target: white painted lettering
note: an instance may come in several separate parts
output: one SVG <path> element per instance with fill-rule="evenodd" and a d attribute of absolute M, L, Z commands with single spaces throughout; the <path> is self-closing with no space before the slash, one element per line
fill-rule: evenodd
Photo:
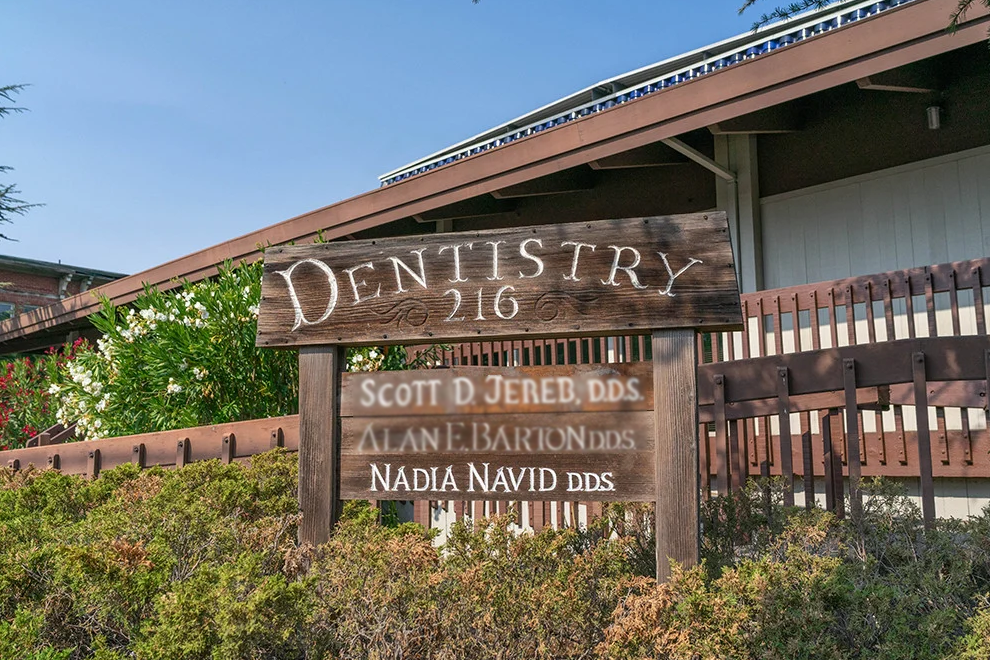
<path fill-rule="evenodd" d="M 410 251 L 410 254 L 417 255 L 419 272 L 418 274 L 403 261 L 396 257 L 388 257 L 393 264 L 395 273 L 397 292 L 402 293 L 407 291 L 402 285 L 400 270 L 400 265 L 405 272 L 421 286 L 426 289 L 428 288 L 423 257 L 423 252 L 428 248 L 420 248 L 422 249 Z"/>
<path fill-rule="evenodd" d="M 561 243 L 561 247 L 568 246 L 574 246 L 574 251 L 573 256 L 571 274 L 562 276 L 564 280 L 575 281 L 580 281 L 580 277 L 577 277 L 577 272 L 580 252 L 582 247 L 587 247 L 594 251 L 596 246 L 594 245 L 576 241 L 565 241 Z"/>
<path fill-rule="evenodd" d="M 639 265 L 641 258 L 639 251 L 632 247 L 622 247 L 610 244 L 609 248 L 614 250 L 614 254 L 610 272 L 607 280 L 600 280 L 603 285 L 621 286 L 615 279 L 618 270 L 622 270 L 628 275 L 633 286 L 638 289 L 645 289 L 648 285 L 641 284 L 636 274 L 634 269 Z M 620 266 L 619 264 L 622 252 L 627 250 L 633 253 L 633 261 L 631 265 L 627 266 Z"/>
<path fill-rule="evenodd" d="M 323 322 L 332 314 L 336 305 L 339 291 L 336 277 L 331 268 L 321 261 L 311 258 L 298 261 L 284 271 L 274 271 L 283 277 L 287 284 L 289 296 L 294 309 L 295 321 L 291 331 L 295 330 L 304 325 L 315 325 Z M 326 274 L 330 290 L 329 300 L 325 311 L 316 321 L 309 321 L 305 317 L 292 280 L 292 275 L 296 268 L 303 264 L 309 264 L 317 267 Z"/>
<path fill-rule="evenodd" d="M 374 295 L 361 299 L 358 288 L 360 286 L 367 286 L 366 281 L 357 282 L 353 272 L 363 268 L 367 268 L 374 270 L 373 262 L 367 262 L 344 270 L 348 277 L 351 285 L 354 297 L 353 306 L 364 300 L 371 299 L 380 297 L 381 291 L 381 284 L 379 284 Z"/>
<path fill-rule="evenodd" d="M 668 261 L 667 253 L 658 252 L 663 261 L 665 267 L 667 271 L 669 279 L 665 289 L 658 291 L 661 296 L 673 297 L 676 295 L 670 292 L 675 280 L 692 266 L 698 263 L 704 263 L 699 259 L 689 258 L 689 263 L 674 273 Z"/>
<path fill-rule="evenodd" d="M 530 278 L 538 278 L 544 271 L 544 263 L 541 258 L 531 253 L 527 250 L 527 245 L 534 242 L 538 247 L 543 248 L 542 239 L 530 238 L 521 242 L 519 248 L 519 252 L 522 257 L 533 261 L 536 265 L 536 271 L 530 275 L 526 275 L 521 271 L 519 271 L 519 279 Z"/>
<path fill-rule="evenodd" d="M 473 242 L 464 243 L 440 247 L 437 254 L 441 254 L 446 250 L 452 250 L 454 257 L 454 278 L 447 280 L 452 283 L 465 282 L 469 279 L 461 277 L 460 248 L 465 247 L 468 249 L 473 249 Z"/>

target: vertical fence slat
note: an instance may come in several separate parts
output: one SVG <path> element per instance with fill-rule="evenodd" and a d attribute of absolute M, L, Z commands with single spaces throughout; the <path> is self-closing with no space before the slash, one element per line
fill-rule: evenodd
<path fill-rule="evenodd" d="M 926 364 L 925 353 L 917 352 L 912 355 L 912 361 L 914 380 L 914 392 L 918 442 L 919 466 L 921 481 L 922 511 L 926 528 L 930 528 L 934 525 L 935 511 L 934 486 L 928 406 Z"/>
<path fill-rule="evenodd" d="M 777 367 L 778 403 L 778 413 L 780 445 L 781 473 L 784 480 L 784 506 L 794 506 L 792 438 L 791 433 L 789 391 L 789 375 L 787 367 Z"/>
<path fill-rule="evenodd" d="M 729 491 L 729 466 L 727 453 L 726 423 L 724 389 L 724 376 L 720 374 L 714 376 L 714 406 L 715 428 L 715 466 L 717 478 L 717 490 L 720 495 L 727 495 Z"/>
<path fill-rule="evenodd" d="M 850 501 L 850 512 L 854 520 L 860 520 L 862 515 L 861 480 L 861 462 L 860 429 L 856 393 L 856 367 L 854 359 L 848 358 L 843 360 L 843 365 L 847 438 L 848 466 Z"/>
<path fill-rule="evenodd" d="M 972 289 L 973 293 L 975 313 L 976 317 L 977 333 L 981 335 L 987 334 L 987 331 L 983 298 L 982 275 L 982 268 L 978 266 L 972 270 L 973 281 L 973 285 Z"/>
<path fill-rule="evenodd" d="M 814 506 L 815 498 L 814 475 L 814 464 L 812 442 L 812 431 L 810 419 L 811 412 L 806 412 L 802 414 L 802 447 L 803 479 L 805 503 L 805 507 L 809 510 Z"/>

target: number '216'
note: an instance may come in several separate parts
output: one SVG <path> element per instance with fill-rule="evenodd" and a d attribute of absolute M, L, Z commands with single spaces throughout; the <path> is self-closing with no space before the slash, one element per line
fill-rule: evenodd
<path fill-rule="evenodd" d="M 508 320 L 516 316 L 519 310 L 518 302 L 513 296 L 504 294 L 514 292 L 514 286 L 502 286 L 497 291 L 494 297 L 493 306 L 494 313 L 499 319 Z M 444 296 L 452 295 L 454 299 L 453 309 L 445 321 L 465 321 L 465 316 L 456 316 L 462 304 L 462 295 L 460 291 L 452 288 L 444 292 Z M 478 288 L 477 293 L 477 314 L 474 320 L 479 321 L 487 320 L 483 314 L 483 288 Z M 502 310 L 505 302 L 509 307 L 508 311 Z"/>

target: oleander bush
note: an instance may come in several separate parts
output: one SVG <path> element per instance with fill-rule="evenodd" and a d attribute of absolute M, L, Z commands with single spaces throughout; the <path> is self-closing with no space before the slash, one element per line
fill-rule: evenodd
<path fill-rule="evenodd" d="M 117 307 L 104 300 L 103 310 L 91 319 L 103 335 L 94 346 L 82 340 L 42 358 L 22 358 L 9 362 L 0 381 L 0 447 L 17 448 L 39 431 L 58 422 L 65 424 L 77 423 L 78 438 L 94 439 L 294 414 L 298 406 L 298 360 L 296 351 L 255 347 L 262 263 L 220 266 L 218 276 L 166 292 L 148 286 L 132 305 Z M 363 347 L 349 350 L 347 367 L 354 372 L 436 367 L 441 346 L 433 346 L 412 357 L 401 347 Z"/>
<path fill-rule="evenodd" d="M 92 317 L 94 325 L 104 334 L 95 347 L 78 352 L 75 360 L 51 372 L 52 391 L 58 398 L 57 420 L 64 423 L 78 422 L 79 435 L 91 439 L 291 414 L 297 406 L 297 355 L 288 351 L 261 350 L 255 346 L 256 322 L 260 292 L 261 263 L 233 265 L 227 264 L 211 279 L 182 285 L 181 290 L 164 292 L 148 286 L 131 307 L 116 307 L 105 300 L 102 312 Z"/>
<path fill-rule="evenodd" d="M 705 532 L 726 537 L 705 542 L 706 563 L 692 569 L 677 569 L 669 584 L 655 585 L 646 555 L 652 539 L 645 507 L 613 506 L 591 529 L 518 534 L 509 515 L 455 527 L 444 547 L 437 547 L 432 533 L 415 524 L 382 525 L 366 503 L 348 503 L 344 519 L 329 543 L 316 548 L 297 545 L 296 458 L 278 450 L 255 457 L 250 467 L 204 462 L 171 471 L 120 466 L 91 482 L 50 471 L 0 471 L 0 658 L 121 660 L 125 658 L 408 658 L 412 659 L 605 658 L 615 659 L 986 658 L 990 641 L 990 510 L 969 521 L 945 521 L 926 533 L 915 508 L 884 485 L 873 485 L 862 523 L 855 525 L 818 510 L 783 509 L 759 487 L 705 507 Z M 731 507 L 735 524 L 725 525 Z"/>
<path fill-rule="evenodd" d="M 54 370 L 67 368 L 77 352 L 88 350 L 85 339 L 78 339 L 60 349 L 51 349 L 42 355 L 6 358 L 0 366 L 0 450 L 23 448 L 27 441 L 42 431 L 55 425 L 57 402 L 50 391 L 50 373 Z"/>

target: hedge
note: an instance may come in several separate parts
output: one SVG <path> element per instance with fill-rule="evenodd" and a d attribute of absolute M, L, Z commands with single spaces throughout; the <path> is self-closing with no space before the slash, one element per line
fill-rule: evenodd
<path fill-rule="evenodd" d="M 92 482 L 50 471 L 0 471 L 0 658 L 300 658 L 506 659 L 511 658 L 986 658 L 990 652 L 990 510 L 968 521 L 940 521 L 936 529 L 925 533 L 916 508 L 883 485 L 873 484 L 862 524 L 854 525 L 819 510 L 782 509 L 776 496 L 768 507 L 759 488 L 704 504 L 704 566 L 676 571 L 673 581 L 658 586 L 651 575 L 652 534 L 647 507 L 615 505 L 589 529 L 515 534 L 507 516 L 457 525 L 443 547 L 436 547 L 432 533 L 415 524 L 381 525 L 366 503 L 348 503 L 345 518 L 329 543 L 318 548 L 297 546 L 296 458 L 279 450 L 256 457 L 250 467 L 204 462 L 171 471 L 120 466 Z"/>

